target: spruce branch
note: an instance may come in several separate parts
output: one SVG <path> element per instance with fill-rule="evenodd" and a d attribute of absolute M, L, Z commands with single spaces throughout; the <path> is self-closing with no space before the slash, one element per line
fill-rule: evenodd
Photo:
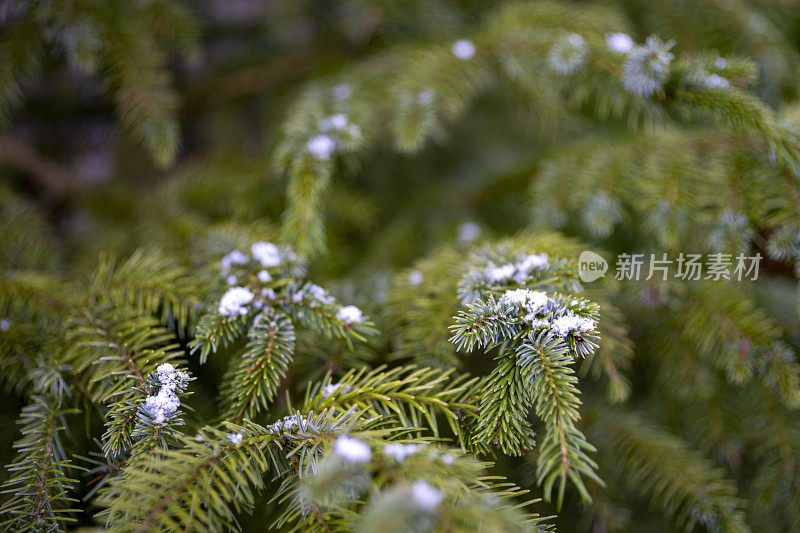
<path fill-rule="evenodd" d="M 543 485 L 545 498 L 549 499 L 555 480 L 559 481 L 557 502 L 560 508 L 563 498 L 567 478 L 576 486 L 585 500 L 591 500 L 581 478 L 581 474 L 603 485 L 596 473 L 597 463 L 589 457 L 588 452 L 596 452 L 595 447 L 588 443 L 583 434 L 575 425 L 580 418 L 578 409 L 580 402 L 576 385 L 578 381 L 571 366 L 573 359 L 567 346 L 546 332 L 529 335 L 518 348 L 516 355 L 519 364 L 531 378 L 532 401 L 536 414 L 545 423 L 546 433 L 539 450 L 537 472 L 538 482 Z"/>
<path fill-rule="evenodd" d="M 414 442 L 388 442 L 368 433 L 336 437 L 330 452 L 321 460 L 317 471 L 305 473 L 297 498 L 315 517 L 306 517 L 306 524 L 311 525 L 315 520 L 330 529 L 346 528 L 358 531 L 375 531 L 383 528 L 416 529 L 462 528 L 466 530 L 501 530 L 506 529 L 539 531 L 549 529 L 536 514 L 525 517 L 519 512 L 529 502 L 517 503 L 513 501 L 527 492 L 503 480 L 482 475 L 482 464 L 468 456 L 457 456 L 432 446 Z M 365 499 L 357 514 L 351 510 Z"/>
<path fill-rule="evenodd" d="M 503 453 L 510 455 L 520 455 L 534 446 L 534 432 L 527 417 L 531 406 L 531 396 L 527 386 L 529 377 L 517 363 L 515 353 L 512 351 L 496 357 L 498 363 L 483 384 L 481 398 L 478 405 L 479 415 L 474 438 L 476 443 L 499 447 Z"/>
<path fill-rule="evenodd" d="M 612 445 L 614 450 L 614 457 L 601 457 L 601 461 L 608 459 L 615 467 L 614 473 L 623 477 L 634 486 L 641 487 L 648 496 L 652 506 L 671 516 L 678 526 L 688 528 L 700 524 L 711 530 L 739 532 L 749 531 L 742 508 L 742 502 L 736 495 L 735 485 L 724 477 L 719 469 L 713 467 L 703 458 L 687 447 L 681 439 L 648 424 L 635 415 L 615 410 L 609 410 L 601 414 L 597 413 L 598 418 L 592 425 L 592 433 L 597 440 Z"/>
<path fill-rule="evenodd" d="M 274 398 L 281 381 L 285 376 L 289 365 L 292 361 L 295 347 L 295 330 L 290 320 L 284 315 L 278 312 L 267 311 L 258 316 L 248 335 L 249 340 L 244 352 L 233 362 L 221 385 L 224 418 L 237 422 L 246 417 L 253 418 L 257 413 L 266 408 Z"/>
<path fill-rule="evenodd" d="M 515 338 L 521 330 L 521 325 L 516 315 L 518 310 L 497 302 L 491 295 L 487 301 L 479 300 L 475 303 L 466 305 L 467 311 L 460 311 L 456 318 L 456 323 L 449 327 L 452 333 L 450 341 L 454 343 L 458 349 L 471 352 L 475 347 L 489 349 L 501 343 Z"/>
<path fill-rule="evenodd" d="M 425 427 L 437 438 L 442 436 L 438 421 L 440 414 L 446 419 L 449 428 L 463 448 L 468 445 L 469 435 L 465 433 L 465 420 L 474 418 L 477 408 L 468 401 L 478 394 L 479 379 L 463 374 L 454 376 L 454 371 L 423 368 L 409 365 L 396 367 L 388 370 L 383 365 L 371 370 L 351 370 L 334 383 L 326 379 L 319 386 L 309 390 L 302 409 L 311 412 L 324 409 L 335 412 L 339 410 L 362 409 L 365 413 L 383 416 L 395 416 L 402 427 L 421 429 Z"/>
<path fill-rule="evenodd" d="M 129 306 L 144 315 L 159 316 L 164 323 L 170 321 L 184 330 L 195 317 L 201 305 L 201 300 L 197 295 L 202 291 L 197 281 L 188 271 L 160 253 L 138 249 L 123 263 L 111 255 L 102 255 L 90 283 L 88 299 L 100 298 L 106 301 L 112 301 L 118 307 Z"/>
<path fill-rule="evenodd" d="M 350 411 L 333 416 L 323 413 L 303 419 L 295 429 L 285 430 L 270 426 L 265 427 L 245 420 L 241 426 L 229 423 L 220 428 L 204 427 L 194 436 L 180 436 L 180 447 L 167 451 L 150 462 L 148 469 L 126 467 L 120 477 L 111 481 L 109 487 L 100 491 L 100 501 L 107 509 L 101 513 L 109 526 L 127 531 L 171 530 L 177 525 L 186 528 L 209 528 L 222 523 L 235 529 L 235 512 L 253 508 L 256 494 L 264 487 L 264 475 L 269 472 L 282 476 L 296 476 L 298 471 L 304 471 L 317 461 L 321 454 L 321 445 L 334 434 L 355 427 L 358 423 L 359 414 Z M 300 460 L 300 467 L 290 468 L 294 460 Z"/>
<path fill-rule="evenodd" d="M 0 525 L 15 531 L 59 530 L 76 519 L 70 516 L 78 511 L 68 506 L 77 501 L 70 496 L 76 481 L 68 477 L 70 463 L 66 456 L 58 434 L 64 430 L 64 417 L 76 411 L 62 408 L 52 401 L 37 395 L 31 404 L 23 408 L 20 418 L 23 437 L 13 445 L 18 450 L 16 461 L 6 466 L 13 476 L 3 485 L 3 493 L 11 495 L 0 509 L 0 515 L 6 518 Z"/>

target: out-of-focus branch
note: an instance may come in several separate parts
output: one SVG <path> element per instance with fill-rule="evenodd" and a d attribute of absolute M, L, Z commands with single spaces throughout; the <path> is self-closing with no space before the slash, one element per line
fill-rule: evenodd
<path fill-rule="evenodd" d="M 69 195 L 74 190 L 76 182 L 74 175 L 48 159 L 41 154 L 32 146 L 24 140 L 9 134 L 0 134 L 0 162 L 4 162 L 20 171 L 45 193 L 50 200 L 57 200 Z"/>
<path fill-rule="evenodd" d="M 316 64 L 335 55 L 345 48 L 357 46 L 367 41 L 382 25 L 384 19 L 380 13 L 372 13 L 364 17 L 361 26 L 353 28 L 349 37 L 335 37 L 321 43 L 314 43 L 256 64 L 247 65 L 226 74 L 213 78 L 185 93 L 183 97 L 183 110 L 195 110 L 210 102 L 224 101 L 241 97 L 260 92 L 277 83 L 295 80 L 307 74 Z"/>
<path fill-rule="evenodd" d="M 290 80 L 303 76 L 320 56 L 316 48 L 304 48 L 292 52 L 284 56 L 276 58 L 261 64 L 250 65 L 232 72 L 197 88 L 184 96 L 184 107 L 191 110 L 200 107 L 210 102 L 236 98 L 264 90 L 272 84 Z"/>

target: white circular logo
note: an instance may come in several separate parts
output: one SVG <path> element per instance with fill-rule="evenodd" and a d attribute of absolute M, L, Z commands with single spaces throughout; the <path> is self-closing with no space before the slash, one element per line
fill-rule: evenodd
<path fill-rule="evenodd" d="M 595 252 L 589 251 L 583 251 L 579 257 L 579 278 L 584 282 L 592 282 L 604 276 L 608 269 L 608 264 L 606 260 Z"/>

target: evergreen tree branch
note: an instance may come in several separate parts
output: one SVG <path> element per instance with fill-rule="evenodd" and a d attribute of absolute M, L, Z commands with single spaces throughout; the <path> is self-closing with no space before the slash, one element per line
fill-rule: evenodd
<path fill-rule="evenodd" d="M 61 408 L 56 403 L 37 395 L 31 404 L 23 408 L 20 419 L 23 437 L 13 445 L 18 450 L 16 461 L 6 466 L 13 476 L 3 485 L 3 494 L 12 494 L 0 509 L 0 516 L 6 516 L 1 526 L 18 531 L 59 530 L 75 520 L 71 515 L 78 511 L 69 507 L 75 501 L 70 495 L 76 481 L 66 476 L 71 463 L 66 459 L 59 435 L 64 429 L 64 416 L 75 411 Z"/>
<path fill-rule="evenodd" d="M 673 435 L 647 424 L 637 416 L 617 410 L 608 410 L 602 413 L 593 413 L 592 431 L 597 442 L 603 442 L 601 449 L 601 462 L 613 465 L 615 475 L 623 476 L 626 481 L 648 495 L 651 505 L 672 518 L 679 527 L 690 528 L 699 523 L 711 530 L 739 532 L 749 531 L 742 508 L 742 502 L 736 495 L 735 485 L 724 477 L 719 469 L 712 468 L 708 463 L 681 440 Z M 604 450 L 614 450 L 614 457 L 607 457 Z"/>
<path fill-rule="evenodd" d="M 249 341 L 243 354 L 232 362 L 232 366 L 223 380 L 221 387 L 223 410 L 223 417 L 237 423 L 245 417 L 253 418 L 255 414 L 266 408 L 272 400 L 293 359 L 295 343 L 295 330 L 290 320 L 283 314 L 268 312 L 259 316 L 248 335 Z"/>

